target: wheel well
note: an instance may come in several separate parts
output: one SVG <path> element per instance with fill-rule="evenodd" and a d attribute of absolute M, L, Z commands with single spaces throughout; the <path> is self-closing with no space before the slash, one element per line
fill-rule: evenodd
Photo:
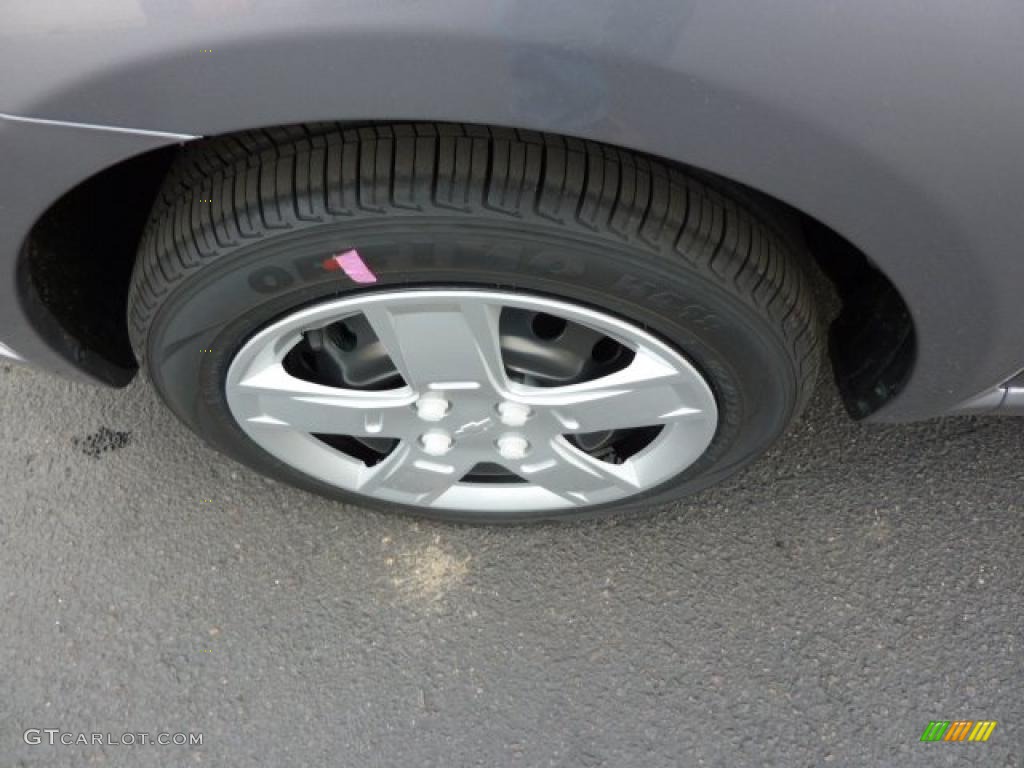
<path fill-rule="evenodd" d="M 912 372 L 916 357 L 916 333 L 909 308 L 897 289 L 880 270 L 873 265 L 865 254 L 833 230 L 801 212 L 803 229 L 811 254 L 822 271 L 832 282 L 841 306 L 829 329 L 829 355 L 835 379 L 843 402 L 851 417 L 862 420 L 901 392 Z"/>
<path fill-rule="evenodd" d="M 125 386 L 138 370 L 129 341 L 125 314 L 128 289 L 139 240 L 162 181 L 181 148 L 173 145 L 127 159 L 87 179 L 63 195 L 38 219 L 27 239 L 19 267 L 21 297 L 42 334 L 79 365 L 113 386 Z M 847 409 L 854 418 L 866 417 L 898 393 L 909 377 L 915 357 L 915 333 L 909 309 L 893 284 L 858 249 L 825 224 L 756 190 L 748 190 L 753 203 L 788 214 L 801 225 L 813 259 L 834 285 L 841 307 L 830 329 L 829 346 L 834 376 Z M 701 176 L 721 179 L 706 171 L 691 168 Z M 278 129 L 303 131 L 302 125 Z"/>
<path fill-rule="evenodd" d="M 124 386 L 132 380 L 138 367 L 129 342 L 125 313 L 128 289 L 138 243 L 160 185 L 179 149 L 173 145 L 130 158 L 93 175 L 64 194 L 36 221 L 25 242 L 18 269 L 19 297 L 36 329 L 57 350 L 97 378 L 114 386 Z"/>

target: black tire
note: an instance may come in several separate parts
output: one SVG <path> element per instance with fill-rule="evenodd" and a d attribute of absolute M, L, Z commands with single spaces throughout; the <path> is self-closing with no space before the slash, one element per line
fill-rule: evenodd
<path fill-rule="evenodd" d="M 522 131 L 456 125 L 412 124 L 351 128 L 321 125 L 240 134 L 186 145 L 167 178 L 144 235 L 132 281 L 127 317 L 135 351 L 168 407 L 211 445 L 267 475 L 348 503 L 383 506 L 307 477 L 263 452 L 234 423 L 225 400 L 224 379 L 234 352 L 257 330 L 294 307 L 366 289 L 321 266 L 325 256 L 356 245 L 378 277 L 377 288 L 468 285 L 530 291 L 590 305 L 643 325 L 681 350 L 710 381 L 721 413 L 717 434 L 704 456 L 670 481 L 623 504 L 585 509 L 583 515 L 660 506 L 728 477 L 770 447 L 802 409 L 812 391 L 820 359 L 819 332 L 802 243 L 786 216 L 747 190 L 640 155 L 597 144 Z M 488 522 L 487 516 L 398 507 L 419 515 Z M 508 521 L 581 515 L 525 512 Z"/>

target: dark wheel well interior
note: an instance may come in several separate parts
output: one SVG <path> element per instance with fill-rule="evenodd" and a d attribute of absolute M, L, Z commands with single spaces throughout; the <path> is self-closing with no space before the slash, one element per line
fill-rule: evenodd
<path fill-rule="evenodd" d="M 82 182 L 59 199 L 38 219 L 24 245 L 19 266 L 21 300 L 39 330 L 57 350 L 95 377 L 115 386 L 125 386 L 134 376 L 138 367 L 129 343 L 125 313 L 127 292 L 139 240 L 160 185 L 181 147 L 173 145 L 130 158 Z M 800 212 L 751 189 L 750 194 L 766 201 L 772 208 L 785 208 L 801 224 L 813 258 L 834 285 L 842 307 L 831 328 L 829 347 L 834 374 L 845 405 L 852 416 L 862 419 L 900 392 L 913 368 L 916 338 L 909 310 L 893 284 L 858 249 L 825 225 Z"/>
<path fill-rule="evenodd" d="M 159 188 L 179 149 L 173 145 L 130 158 L 85 180 L 58 199 L 35 224 L 23 246 L 19 268 L 19 298 L 40 334 L 59 352 L 95 378 L 118 387 L 129 383 L 138 369 L 129 341 L 125 312 L 128 288 L 139 240 Z"/>

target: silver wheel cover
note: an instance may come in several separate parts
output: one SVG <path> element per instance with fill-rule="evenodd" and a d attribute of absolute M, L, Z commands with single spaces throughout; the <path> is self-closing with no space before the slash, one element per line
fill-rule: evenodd
<path fill-rule="evenodd" d="M 686 469 L 704 453 L 714 437 L 719 416 L 712 391 L 700 373 L 678 352 L 639 327 L 586 307 L 543 297 L 489 290 L 407 290 L 369 293 L 320 303 L 292 313 L 262 330 L 246 342 L 232 360 L 225 383 L 230 412 L 242 430 L 268 453 L 299 471 L 331 485 L 378 500 L 430 508 L 501 513 L 579 508 L 623 500 L 655 487 Z M 542 312 L 600 331 L 636 353 L 627 367 L 607 376 L 562 387 L 532 387 L 508 379 L 499 340 L 499 317 L 503 306 Z M 371 391 L 324 386 L 291 376 L 282 365 L 286 355 L 308 331 L 363 313 L 406 383 L 394 390 Z M 565 435 L 660 425 L 662 429 L 648 445 L 618 465 L 597 459 L 572 444 Z M 371 466 L 315 438 L 316 433 L 393 438 L 399 441 L 385 459 Z M 499 464 L 523 479 L 522 483 L 460 482 L 479 463 Z"/>

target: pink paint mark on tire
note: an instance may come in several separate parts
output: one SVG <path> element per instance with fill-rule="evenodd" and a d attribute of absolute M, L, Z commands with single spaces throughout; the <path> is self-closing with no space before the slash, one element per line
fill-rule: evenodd
<path fill-rule="evenodd" d="M 365 284 L 377 282 L 377 277 L 366 265 L 356 250 L 352 249 L 343 253 L 335 255 L 324 261 L 321 265 L 328 271 L 342 270 L 354 282 Z"/>

